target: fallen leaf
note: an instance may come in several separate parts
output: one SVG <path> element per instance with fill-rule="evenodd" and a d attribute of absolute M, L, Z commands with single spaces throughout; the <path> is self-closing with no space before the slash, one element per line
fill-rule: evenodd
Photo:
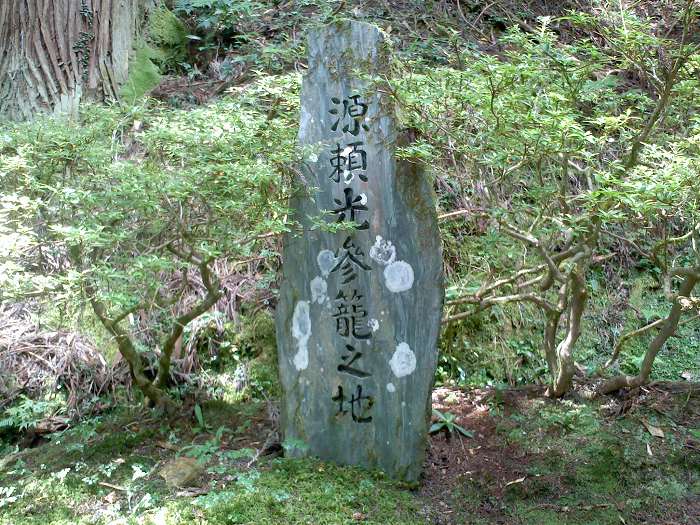
<path fill-rule="evenodd" d="M 149 474 L 143 470 L 141 466 L 142 465 L 135 464 L 133 465 L 132 466 L 132 481 L 145 477 Z"/>
<path fill-rule="evenodd" d="M 524 476 L 522 477 L 506 483 L 505 485 L 507 488 L 507 486 L 515 484 L 524 482 L 526 478 L 526 476 Z"/>
<path fill-rule="evenodd" d="M 646 444 L 647 453 L 651 458 L 653 455 L 651 448 L 649 443 Z"/>
<path fill-rule="evenodd" d="M 652 425 L 645 420 L 641 420 L 642 423 L 647 430 L 652 436 L 660 438 L 664 438 L 665 436 L 664 432 L 659 428 Z"/>
<path fill-rule="evenodd" d="M 128 490 L 129 489 L 123 487 L 105 482 L 99 482 L 98 484 L 102 486 L 116 490 L 127 492 Z"/>

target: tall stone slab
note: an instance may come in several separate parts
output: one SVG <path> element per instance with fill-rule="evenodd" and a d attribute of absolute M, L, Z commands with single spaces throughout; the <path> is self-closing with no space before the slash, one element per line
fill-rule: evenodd
<path fill-rule="evenodd" d="M 398 137 L 392 99 L 382 89 L 380 78 L 387 75 L 389 48 L 381 32 L 372 25 L 346 20 L 314 31 L 309 36 L 309 70 L 303 81 L 299 142 L 305 157 L 292 206 L 303 231 L 289 234 L 284 241 L 283 278 L 277 312 L 277 332 L 280 375 L 283 387 L 282 432 L 292 451 L 342 463 L 381 469 L 393 477 L 411 481 L 418 479 L 424 457 L 443 297 L 441 245 L 431 185 L 415 165 L 395 161 Z M 338 231 L 318 227 L 319 223 L 334 224 Z"/>

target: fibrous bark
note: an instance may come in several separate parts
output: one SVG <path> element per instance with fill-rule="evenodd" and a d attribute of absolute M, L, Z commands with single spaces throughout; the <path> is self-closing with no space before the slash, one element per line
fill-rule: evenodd
<path fill-rule="evenodd" d="M 14 120 L 29 120 L 38 112 L 51 112 L 75 114 L 79 101 L 83 98 L 102 100 L 116 97 L 119 87 L 127 80 L 129 60 L 133 52 L 133 39 L 142 13 L 142 0 L 3 0 L 0 4 L 0 116 Z"/>

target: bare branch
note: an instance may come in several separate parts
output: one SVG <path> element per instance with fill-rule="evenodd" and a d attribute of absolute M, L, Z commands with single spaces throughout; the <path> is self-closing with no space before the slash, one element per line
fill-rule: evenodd
<path fill-rule="evenodd" d="M 484 283 L 480 289 L 475 294 L 448 301 L 444 304 L 447 306 L 462 304 L 468 302 L 479 302 L 484 295 L 502 286 L 513 283 L 521 277 L 544 270 L 547 267 L 544 265 L 540 265 L 536 267 L 524 269 L 517 272 L 512 276 L 508 278 L 501 279 L 489 284 Z M 518 285 L 518 288 L 522 288 L 528 283 L 523 283 L 523 285 Z M 474 298 L 478 299 L 475 301 L 472 299 Z M 541 277 L 535 278 L 540 279 Z"/>
<path fill-rule="evenodd" d="M 135 305 L 123 311 L 116 317 L 111 321 L 113 324 L 117 324 L 131 314 L 145 307 L 145 304 L 142 302 L 140 302 Z"/>
<path fill-rule="evenodd" d="M 471 215 L 477 217 L 488 217 L 488 214 L 484 213 L 482 209 L 464 209 L 451 212 L 445 213 L 438 216 L 438 220 L 444 220 L 454 218 L 460 216 L 467 215 Z"/>
<path fill-rule="evenodd" d="M 170 333 L 162 345 L 157 376 L 154 382 L 158 388 L 162 388 L 166 386 L 169 375 L 170 364 L 173 350 L 177 342 L 183 333 L 185 326 L 214 306 L 222 294 L 219 281 L 213 276 L 209 265 L 211 261 L 207 260 L 199 263 L 198 266 L 203 283 L 207 291 L 206 296 L 198 303 L 185 313 L 176 318 L 171 328 Z"/>
<path fill-rule="evenodd" d="M 464 312 L 443 318 L 442 323 L 445 324 L 467 318 L 479 312 L 496 305 L 514 302 L 530 302 L 538 306 L 547 312 L 551 312 L 554 308 L 544 299 L 538 296 L 534 293 L 523 293 L 519 294 L 485 298 L 480 300 L 476 298 L 465 299 L 464 303 L 470 303 L 478 305 L 476 310 L 471 312 Z"/>
<path fill-rule="evenodd" d="M 639 373 L 635 376 L 621 375 L 612 378 L 606 381 L 598 387 L 597 394 L 607 394 L 625 387 L 632 388 L 638 387 L 648 382 L 654 360 L 659 351 L 662 349 L 668 339 L 676 332 L 683 310 L 683 306 L 680 297 L 689 297 L 699 280 L 696 275 L 691 274 L 685 276 L 668 315 L 661 324 L 661 330 L 650 343 L 645 354 Z"/>
<path fill-rule="evenodd" d="M 613 353 L 609 360 L 604 364 L 602 368 L 605 369 L 609 367 L 618 359 L 621 352 L 622 346 L 627 340 L 642 334 L 650 330 L 663 324 L 666 320 L 665 318 L 661 318 L 638 329 L 622 335 L 617 342 L 613 350 Z M 679 321 L 678 326 L 682 326 L 689 323 L 700 319 L 700 314 L 686 319 L 682 321 Z"/>

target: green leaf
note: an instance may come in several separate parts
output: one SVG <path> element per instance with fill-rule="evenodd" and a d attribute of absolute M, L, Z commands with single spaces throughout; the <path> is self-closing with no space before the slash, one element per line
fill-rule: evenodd
<path fill-rule="evenodd" d="M 454 425 L 454 426 L 460 433 L 466 437 L 470 438 L 474 438 L 474 433 L 470 431 L 466 430 L 466 429 L 459 425 Z"/>
<path fill-rule="evenodd" d="M 205 429 L 206 427 L 201 408 L 199 404 L 196 404 L 194 408 L 195 417 L 196 417 L 198 424 L 200 428 Z"/>
<path fill-rule="evenodd" d="M 441 422 L 437 422 L 432 424 L 429 430 L 429 433 L 435 433 L 443 429 L 445 425 L 445 424 Z"/>
<path fill-rule="evenodd" d="M 438 410 L 433 408 L 432 411 L 433 415 L 437 417 L 442 420 L 446 419 L 445 418 L 444 414 Z"/>

